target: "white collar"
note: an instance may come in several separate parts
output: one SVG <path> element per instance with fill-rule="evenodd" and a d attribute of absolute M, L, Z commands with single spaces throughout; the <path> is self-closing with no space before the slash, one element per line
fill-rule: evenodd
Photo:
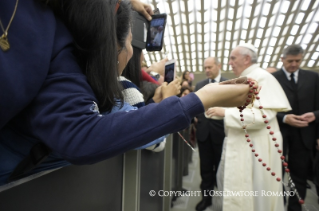
<path fill-rule="evenodd" d="M 219 83 L 221 78 L 221 74 L 220 73 L 214 78 L 215 82 Z M 211 83 L 212 78 L 211 80 L 209 77 L 209 83 Z"/>
<path fill-rule="evenodd" d="M 291 73 L 287 71 L 283 66 L 282 69 L 286 76 L 289 81 L 292 79 L 290 77 Z M 299 69 L 295 71 L 294 74 L 294 78 L 296 83 L 297 83 L 299 74 Z"/>

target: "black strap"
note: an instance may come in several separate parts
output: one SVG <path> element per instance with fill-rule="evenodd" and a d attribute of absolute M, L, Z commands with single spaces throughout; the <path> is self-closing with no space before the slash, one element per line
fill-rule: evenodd
<path fill-rule="evenodd" d="M 41 163 L 47 158 L 51 151 L 51 149 L 41 142 L 40 142 L 36 144 L 31 148 L 29 155 L 18 164 L 11 174 L 8 180 L 8 182 L 12 182 L 12 181 L 20 179 L 24 177 L 29 173 L 37 166 Z"/>

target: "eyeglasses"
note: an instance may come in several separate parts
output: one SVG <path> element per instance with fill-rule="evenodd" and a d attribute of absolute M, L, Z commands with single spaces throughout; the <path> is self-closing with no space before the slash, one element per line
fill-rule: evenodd
<path fill-rule="evenodd" d="M 115 15 L 117 12 L 119 7 L 122 0 L 118 0 L 116 4 L 115 11 Z"/>

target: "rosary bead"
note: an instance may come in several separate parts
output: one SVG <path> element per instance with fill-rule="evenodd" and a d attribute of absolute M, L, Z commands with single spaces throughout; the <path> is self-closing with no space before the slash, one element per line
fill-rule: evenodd
<path fill-rule="evenodd" d="M 269 134 L 272 135 L 275 133 L 272 131 L 270 131 Z"/>
<path fill-rule="evenodd" d="M 279 157 L 283 160 L 285 159 L 285 156 L 283 156 Z"/>
<path fill-rule="evenodd" d="M 265 118 L 268 116 L 264 115 L 261 117 Z"/>
<path fill-rule="evenodd" d="M 279 144 L 275 144 L 275 147 L 279 147 Z"/>
<path fill-rule="evenodd" d="M 240 117 L 243 117 L 243 114 L 240 114 Z"/>
<path fill-rule="evenodd" d="M 261 164 L 265 167 L 266 165 L 266 163 Z"/>
<path fill-rule="evenodd" d="M 299 204 L 304 204 L 304 200 L 300 199 L 299 202 Z"/>
<path fill-rule="evenodd" d="M 260 162 L 262 162 L 262 159 L 260 158 L 257 160 Z"/>
<path fill-rule="evenodd" d="M 286 163 L 285 161 L 283 164 L 284 167 L 287 167 L 288 165 L 287 161 Z"/>
<path fill-rule="evenodd" d="M 272 169 L 269 167 L 267 167 L 267 171 L 270 171 Z"/>
<path fill-rule="evenodd" d="M 245 134 L 245 137 L 249 137 L 249 135 L 247 134 Z"/>
<path fill-rule="evenodd" d="M 243 117 L 242 119 L 241 117 L 241 121 L 244 121 Z"/>
<path fill-rule="evenodd" d="M 271 127 L 272 126 L 267 126 L 267 129 L 270 129 Z"/>
<path fill-rule="evenodd" d="M 271 139 L 274 141 L 278 140 L 274 137 Z"/>
<path fill-rule="evenodd" d="M 252 149 L 252 152 L 255 152 L 255 149 Z"/>
<path fill-rule="evenodd" d="M 255 95 L 259 94 L 259 92 L 255 91 L 257 92 L 254 92 Z"/>
<path fill-rule="evenodd" d="M 247 138 L 247 142 L 250 142 L 252 140 L 248 139 Z"/>
<path fill-rule="evenodd" d="M 250 93 L 253 93 L 255 91 L 253 90 L 249 90 Z"/>
<path fill-rule="evenodd" d="M 248 145 L 251 147 L 253 147 L 253 144 Z"/>
<path fill-rule="evenodd" d="M 275 176 L 275 172 L 272 172 L 271 175 L 274 176 Z"/>
<path fill-rule="evenodd" d="M 268 122 L 268 120 L 266 120 L 263 122 L 267 124 Z"/>
<path fill-rule="evenodd" d="M 291 171 L 287 168 L 286 167 L 285 172 L 289 173 Z"/>
<path fill-rule="evenodd" d="M 261 98 L 258 96 L 255 98 L 258 100 Z"/>
<path fill-rule="evenodd" d="M 255 157 L 258 157 L 259 156 L 258 153 L 255 153 Z"/>
<path fill-rule="evenodd" d="M 276 180 L 279 182 L 282 180 L 278 177 Z"/>
<path fill-rule="evenodd" d="M 264 107 L 260 106 L 259 105 L 259 109 L 262 109 Z"/>

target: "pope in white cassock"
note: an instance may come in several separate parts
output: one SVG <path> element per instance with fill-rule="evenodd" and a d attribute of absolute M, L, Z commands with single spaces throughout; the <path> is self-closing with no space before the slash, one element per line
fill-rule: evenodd
<path fill-rule="evenodd" d="M 245 124 L 248 124 L 247 131 L 256 151 L 259 155 L 257 159 L 251 149 L 247 142 L 240 118 L 240 113 L 238 108 L 222 108 L 216 107 L 208 109 L 206 113 L 206 118 L 224 118 L 225 133 L 226 135 L 224 143 L 221 161 L 217 174 L 217 179 L 218 191 L 224 191 L 221 197 L 214 197 L 214 210 L 233 211 L 284 211 L 282 183 L 276 180 L 277 177 L 282 177 L 282 163 L 280 158 L 281 154 L 277 151 L 282 148 L 282 138 L 276 117 L 276 112 L 292 110 L 289 103 L 280 85 L 272 75 L 257 65 L 257 55 L 255 47 L 250 44 L 245 43 L 238 46 L 231 52 L 229 63 L 237 77 L 244 76 L 255 79 L 261 87 L 259 95 L 263 110 L 266 115 L 274 135 L 277 139 L 276 143 L 280 144 L 278 149 L 275 144 L 266 126 L 265 121 L 259 108 L 259 103 L 255 101 L 253 107 L 250 104 L 243 112 Z M 276 176 L 272 176 L 271 172 L 276 172 Z M 267 163 L 267 167 L 262 166 L 262 163 Z M 262 162 L 258 161 L 258 158 L 262 158 Z M 271 171 L 265 169 L 271 167 Z"/>

